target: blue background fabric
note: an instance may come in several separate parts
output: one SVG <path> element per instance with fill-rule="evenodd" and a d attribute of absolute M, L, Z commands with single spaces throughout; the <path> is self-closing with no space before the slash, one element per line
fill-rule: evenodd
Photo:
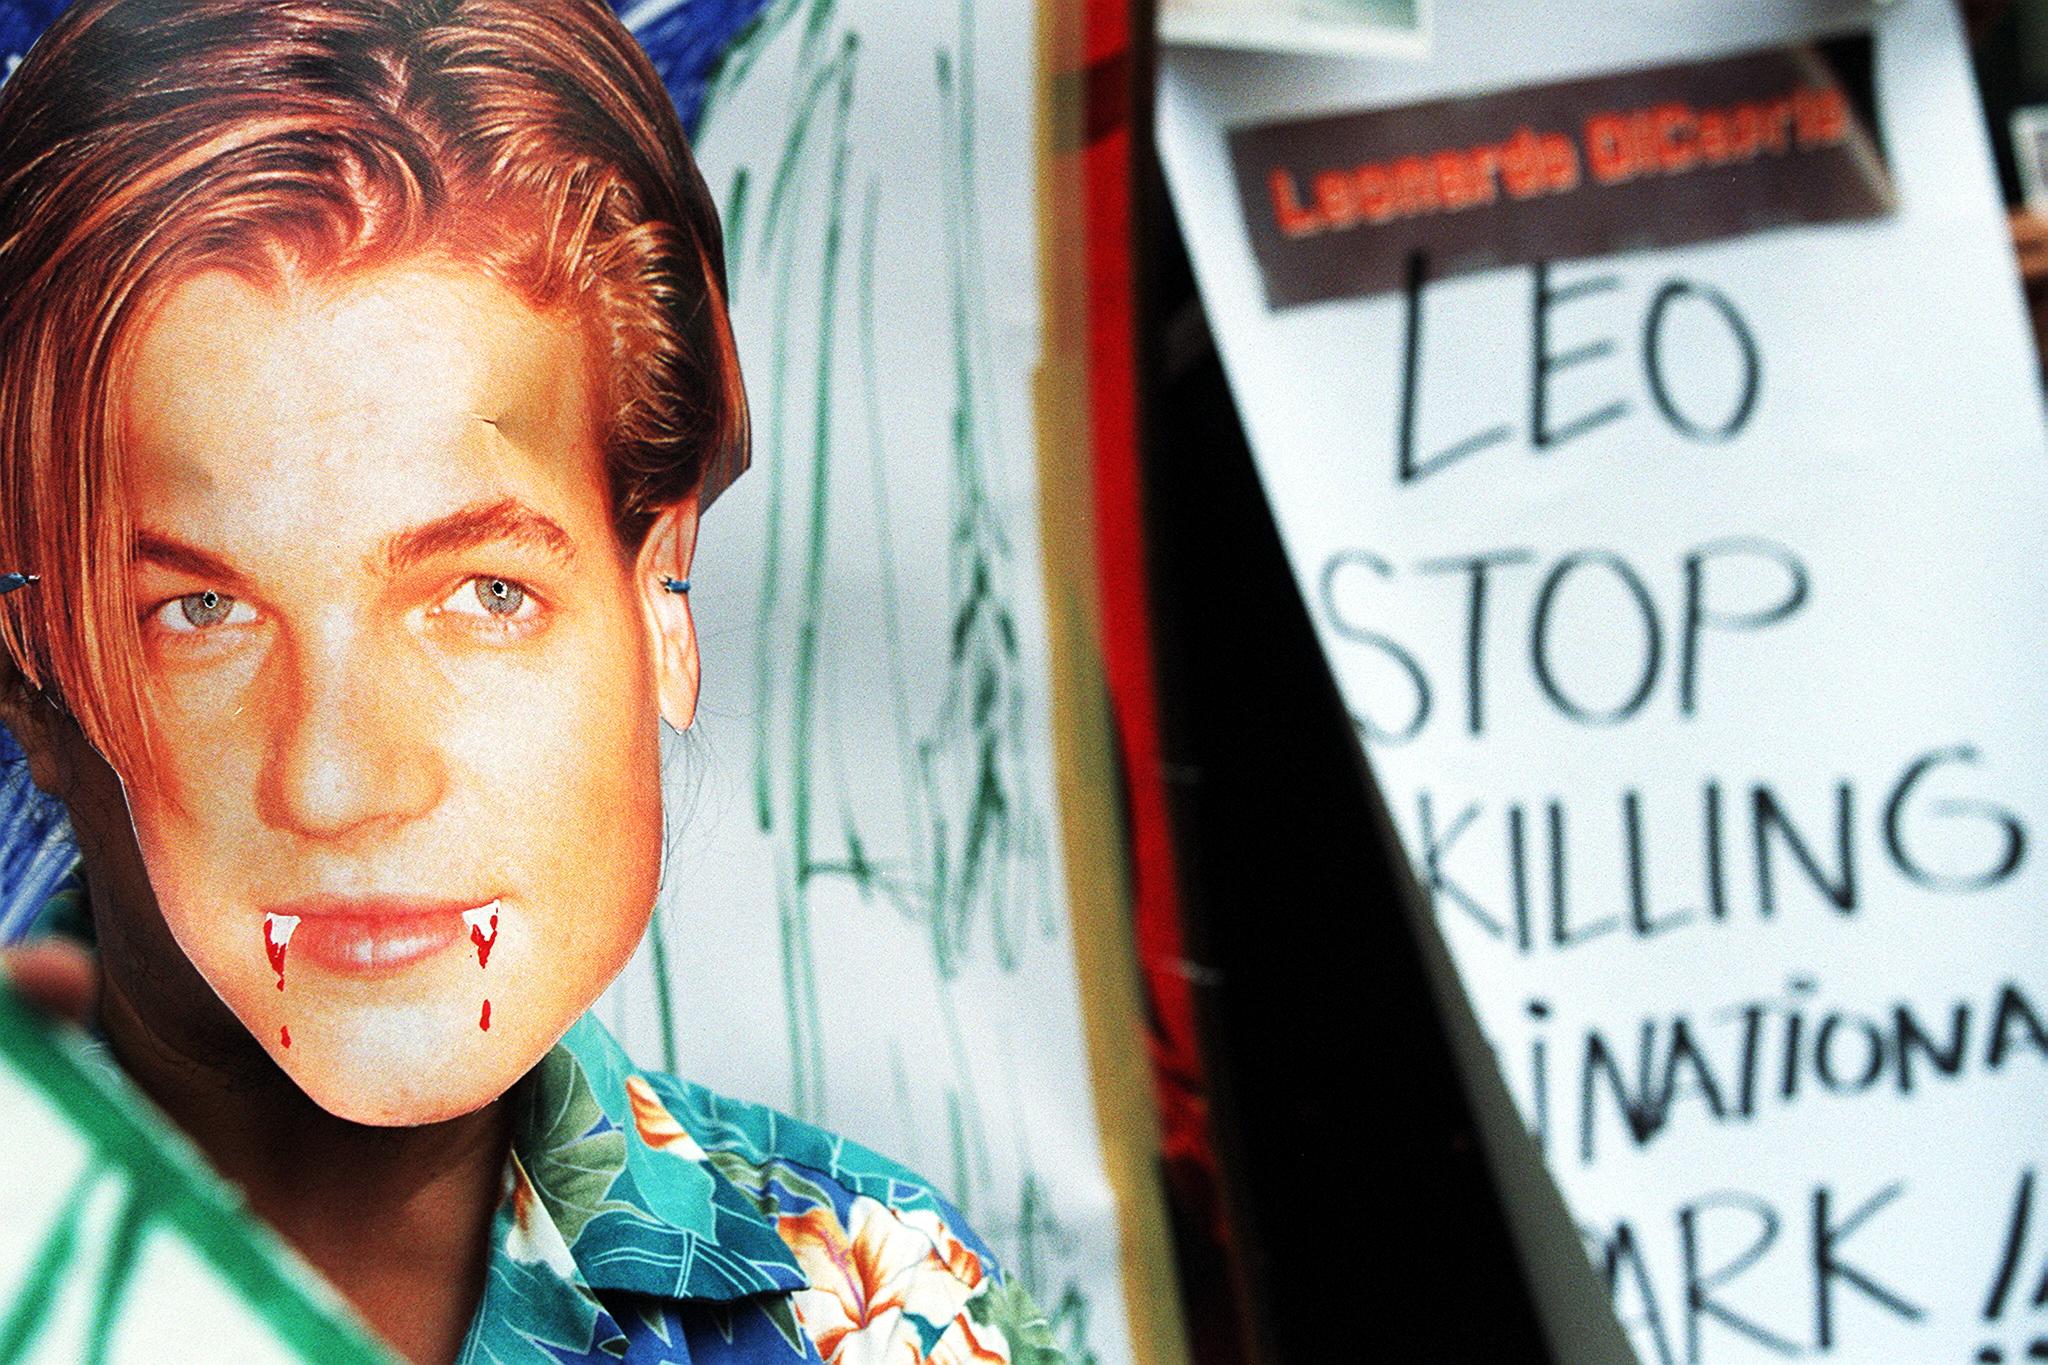
<path fill-rule="evenodd" d="M 13 738 L 0 728 L 0 943 L 17 941 L 76 858 L 62 806 L 38 792 L 30 782 L 25 761 Z"/>

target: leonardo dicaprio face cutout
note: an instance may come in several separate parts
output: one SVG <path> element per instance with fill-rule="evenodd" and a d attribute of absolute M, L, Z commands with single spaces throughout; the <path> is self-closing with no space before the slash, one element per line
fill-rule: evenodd
<path fill-rule="evenodd" d="M 619 546 L 595 422 L 600 382 L 582 331 L 455 265 L 418 261 L 333 279 L 262 288 L 226 272 L 199 274 L 173 288 L 141 334 L 124 402 L 129 501 L 138 540 L 130 574 L 158 743 L 153 775 L 123 774 L 150 880 L 176 943 L 273 1058 L 317 1103 L 340 1116 L 372 1124 L 424 1123 L 475 1109 L 509 1089 L 619 972 L 643 932 L 656 893 L 661 843 L 657 704 L 677 696 L 679 667 L 694 701 L 695 643 L 663 628 L 688 608 L 647 587 L 647 557 Z"/>

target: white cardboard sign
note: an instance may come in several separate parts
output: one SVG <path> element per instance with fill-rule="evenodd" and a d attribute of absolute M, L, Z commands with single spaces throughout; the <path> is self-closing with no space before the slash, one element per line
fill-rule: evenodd
<path fill-rule="evenodd" d="M 1645 1362 L 2012 1361 L 2048 1354 L 2048 1124 L 2048 955 L 2042 839 L 2047 836 L 2048 468 L 2035 366 L 1959 23 L 1947 2 L 1527 5 L 1474 0 L 1441 11 L 1429 62 L 1291 60 L 1177 50 L 1163 69 L 1160 142 L 1201 287 L 1299 586 L 1496 1057 Z M 1854 25 L 1875 28 L 1876 107 L 1900 207 L 1880 221 L 1784 229 L 1694 246 L 1483 272 L 1402 292 L 1269 311 L 1225 147 L 1228 129 L 1289 116 L 1401 105 L 1718 55 Z M 1418 326 L 1411 450 L 1441 453 L 1496 427 L 1507 437 L 1402 478 L 1403 356 Z M 1536 404 L 1556 418 L 1619 410 L 1559 441 L 1531 434 Z"/>

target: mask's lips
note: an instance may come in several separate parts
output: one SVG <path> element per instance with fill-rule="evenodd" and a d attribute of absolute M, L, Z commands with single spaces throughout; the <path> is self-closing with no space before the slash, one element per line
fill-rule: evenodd
<path fill-rule="evenodd" d="M 266 946 L 288 941 L 291 959 L 337 975 L 364 977 L 397 972 L 433 956 L 464 940 L 478 916 L 495 931 L 496 900 L 434 900 L 394 897 L 314 897 L 274 907 L 266 912 Z M 282 946 L 272 949 L 274 966 L 283 955 Z M 292 926 L 279 932 L 288 920 Z"/>

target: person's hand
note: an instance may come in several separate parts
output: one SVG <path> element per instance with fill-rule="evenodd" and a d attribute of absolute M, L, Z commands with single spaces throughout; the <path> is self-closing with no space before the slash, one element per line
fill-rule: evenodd
<path fill-rule="evenodd" d="M 80 946 L 58 939 L 51 939 L 0 951 L 0 969 L 18 994 L 29 1003 L 64 1021 L 84 1025 L 90 1020 L 97 991 L 93 958 Z"/>

